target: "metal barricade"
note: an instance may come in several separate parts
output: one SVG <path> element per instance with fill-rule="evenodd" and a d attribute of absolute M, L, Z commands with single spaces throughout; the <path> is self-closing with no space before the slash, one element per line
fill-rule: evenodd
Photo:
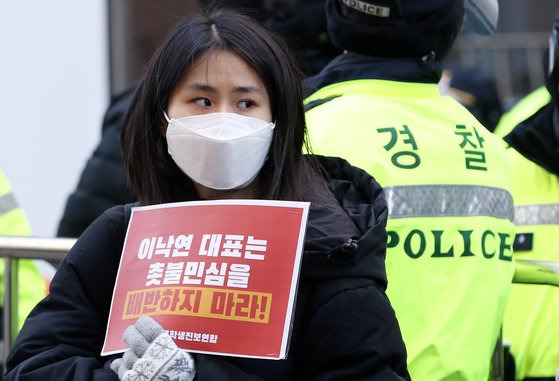
<path fill-rule="evenodd" d="M 17 284 L 18 278 L 17 265 L 18 259 L 40 259 L 59 262 L 77 241 L 75 239 L 55 238 L 15 237 L 0 236 L 0 256 L 4 258 L 4 284 L 5 296 L 3 314 L 3 355 L 4 364 L 12 345 L 14 328 L 18 326 L 17 311 Z M 513 283 L 548 285 L 559 287 L 559 262 L 552 262 L 517 259 Z M 503 376 L 502 342 L 499 338 L 492 361 L 491 381 L 501 381 Z"/>
<path fill-rule="evenodd" d="M 498 90 L 505 107 L 511 105 L 531 91 L 544 84 L 543 57 L 549 43 L 549 32 L 527 32 L 525 33 L 497 33 L 491 36 L 484 37 L 461 34 L 454 45 L 452 51 L 447 59 L 451 62 L 455 62 L 465 67 L 472 67 L 480 69 L 495 79 Z"/>
<path fill-rule="evenodd" d="M 14 327 L 18 327 L 18 308 L 17 304 L 18 286 L 18 268 L 17 264 L 19 259 L 40 259 L 57 262 L 61 261 L 76 241 L 75 239 L 59 238 L 14 237 L 9 236 L 0 236 L 0 255 L 4 260 L 4 284 L 3 327 L 2 325 L 3 337 L 3 356 L 4 364 L 11 347 L 14 337 Z"/>

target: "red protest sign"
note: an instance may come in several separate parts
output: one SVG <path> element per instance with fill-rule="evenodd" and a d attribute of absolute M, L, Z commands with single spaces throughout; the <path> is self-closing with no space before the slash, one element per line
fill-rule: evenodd
<path fill-rule="evenodd" d="M 181 348 L 194 352 L 274 359 L 285 359 L 298 277 L 309 203 L 259 200 L 219 200 L 166 204 L 133 208 L 127 232 L 115 285 L 102 356 L 125 351 L 129 347 L 121 340 L 125 329 L 143 315 L 150 315 L 159 322 Z"/>

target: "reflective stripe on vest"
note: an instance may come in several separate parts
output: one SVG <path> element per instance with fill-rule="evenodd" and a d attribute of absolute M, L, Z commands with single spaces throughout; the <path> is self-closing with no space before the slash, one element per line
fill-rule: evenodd
<path fill-rule="evenodd" d="M 489 216 L 514 221 L 513 197 L 507 190 L 492 187 L 469 185 L 414 185 L 412 186 L 397 186 L 384 188 L 389 211 L 389 218 L 438 217 Z"/>
<path fill-rule="evenodd" d="M 516 226 L 539 225 L 559 225 L 559 204 L 542 204 L 536 205 L 515 206 L 515 217 L 514 221 Z"/>
<path fill-rule="evenodd" d="M 17 202 L 16 202 L 15 198 L 12 193 L 10 193 L 0 196 L 0 216 L 9 212 L 14 209 L 18 208 Z"/>

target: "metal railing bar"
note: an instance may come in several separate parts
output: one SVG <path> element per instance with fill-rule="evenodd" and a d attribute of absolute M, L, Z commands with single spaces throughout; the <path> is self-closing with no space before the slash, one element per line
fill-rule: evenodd
<path fill-rule="evenodd" d="M 4 336 L 3 351 L 4 363 L 11 348 L 14 322 L 17 326 L 17 314 L 14 314 L 17 300 L 17 266 L 13 266 L 13 262 L 26 258 L 31 259 L 43 259 L 61 261 L 77 240 L 73 239 L 25 237 L 12 237 L 0 236 L 0 256 L 4 258 L 5 271 L 4 276 L 5 299 L 3 315 L 4 319 L 2 328 Z M 513 283 L 520 284 L 533 284 L 559 286 L 559 262 L 517 259 Z M 500 380 L 502 376 L 502 358 L 494 357 L 493 380 Z M 494 356 L 501 356 L 501 348 L 498 342 Z"/>
<path fill-rule="evenodd" d="M 14 327 L 19 326 L 18 321 L 17 307 L 18 283 L 18 268 L 17 264 L 19 259 L 40 259 L 54 261 L 61 261 L 77 240 L 76 239 L 60 238 L 18 237 L 6 236 L 0 236 L 0 256 L 4 258 L 4 295 L 3 318 L 2 331 L 3 329 L 3 364 L 6 363 L 7 356 L 13 343 L 13 339 Z"/>
<path fill-rule="evenodd" d="M 455 46 L 461 50 L 476 50 L 480 48 L 497 50 L 502 49 L 506 50 L 518 48 L 521 49 L 547 48 L 550 33 L 542 32 L 529 33 L 498 33 L 488 37 L 471 36 L 463 35 L 456 40 Z"/>
<path fill-rule="evenodd" d="M 3 334 L 3 341 L 2 345 L 3 349 L 3 363 L 5 366 L 8 353 L 12 344 L 12 310 L 13 303 L 12 284 L 13 286 L 12 277 L 12 259 L 9 257 L 4 257 L 4 281 L 3 285 L 4 289 L 4 298 L 2 330 Z"/>
<path fill-rule="evenodd" d="M 542 62 L 543 52 L 543 48 L 537 49 L 538 48 L 525 49 L 525 51 L 529 83 L 531 89 L 538 87 L 542 83 L 544 83 L 544 71 Z"/>
<path fill-rule="evenodd" d="M 488 37 L 461 35 L 456 41 L 453 50 L 458 55 L 458 62 L 465 67 L 480 67 L 478 60 L 484 54 L 490 54 L 493 62 L 492 68 L 486 70 L 488 74 L 495 78 L 497 86 L 501 99 L 505 105 L 512 104 L 525 95 L 526 90 L 523 85 L 516 86 L 516 82 L 520 81 L 519 76 L 526 75 L 525 81 L 529 84 L 528 91 L 537 88 L 543 84 L 544 79 L 541 61 L 544 52 L 548 47 L 549 33 L 543 32 L 529 32 L 527 33 L 498 33 Z M 527 63 L 522 71 L 512 66 L 510 55 L 515 51 L 524 52 Z"/>
<path fill-rule="evenodd" d="M 77 240 L 76 239 L 66 238 L 54 238 L 24 237 L 0 236 L 0 256 L 17 258 L 40 259 L 61 261 Z"/>
<path fill-rule="evenodd" d="M 513 94 L 513 89 L 509 56 L 509 51 L 505 50 L 495 50 L 492 52 L 494 63 L 494 74 L 497 81 L 497 85 L 501 94 Z"/>

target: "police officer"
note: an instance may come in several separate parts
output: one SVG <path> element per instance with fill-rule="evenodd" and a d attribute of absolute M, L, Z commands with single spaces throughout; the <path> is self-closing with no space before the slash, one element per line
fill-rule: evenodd
<path fill-rule="evenodd" d="M 497 136 L 504 137 L 508 135 L 516 126 L 526 119 L 534 114 L 535 112 L 549 103 L 551 98 L 546 86 L 541 86 L 530 93 L 521 99 L 509 110 L 503 114 L 499 120 L 494 132 Z"/>
<path fill-rule="evenodd" d="M 38 301 L 39 301 L 46 295 L 46 284 L 39 270 L 33 260 L 20 260 L 18 266 L 19 279 L 18 292 L 18 328 L 20 328 L 28 314 Z M 9 183 L 7 177 L 0 168 L 0 235 L 7 236 L 28 236 L 31 234 L 28 222 L 23 210 L 17 204 Z M 3 307 L 4 297 L 3 281 L 4 269 L 3 260 L 0 259 L 0 300 Z"/>
<path fill-rule="evenodd" d="M 546 71 L 546 87 L 528 96 L 528 101 L 522 101 L 510 111 L 511 115 L 531 115 L 522 121 L 504 138 L 510 146 L 508 151 L 514 173 L 513 193 L 515 204 L 515 223 L 518 227 L 514 246 L 515 258 L 559 262 L 559 164 L 559 98 L 558 94 L 559 74 L 557 35 L 559 31 L 559 9 L 558 7 L 549 47 L 550 64 Z M 559 288 L 542 285 L 521 285 L 513 284 L 503 326 L 503 337 L 510 342 L 510 350 L 516 361 L 516 371 L 515 380 L 527 380 L 552 381 L 559 367 Z M 547 99 L 546 105 L 542 107 L 541 102 Z M 535 94 L 540 94 L 536 99 Z"/>
<path fill-rule="evenodd" d="M 462 26 L 464 11 L 464 0 L 328 0 L 326 5 L 329 34 L 334 44 L 345 51 L 306 83 L 313 93 L 306 99 L 307 115 L 311 147 L 315 153 L 343 157 L 372 174 L 384 188 L 389 208 L 387 257 L 388 294 L 397 315 L 408 351 L 408 367 L 413 380 L 488 380 L 491 358 L 499 333 L 514 270 L 512 247 L 514 238 L 512 186 L 512 176 L 502 141 L 485 129 L 468 111 L 452 98 L 440 96 L 437 86 L 442 70 L 441 60 L 449 50 Z M 482 4 L 492 12 L 484 12 L 481 25 L 496 25 L 496 1 Z"/>

